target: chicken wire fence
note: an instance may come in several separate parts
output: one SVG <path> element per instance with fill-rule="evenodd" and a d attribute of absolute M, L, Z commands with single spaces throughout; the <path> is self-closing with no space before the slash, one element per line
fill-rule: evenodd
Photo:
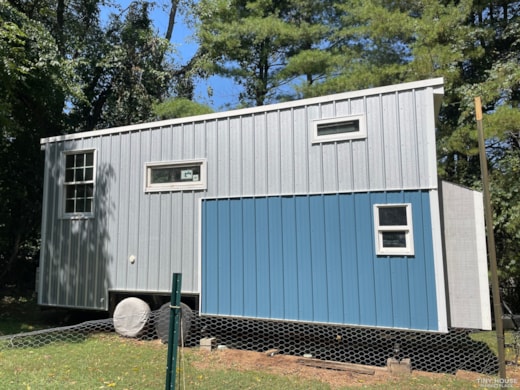
<path fill-rule="evenodd" d="M 411 358 L 412 369 L 433 372 L 454 373 L 458 370 L 466 370 L 486 374 L 496 374 L 498 370 L 498 359 L 485 342 L 473 340 L 471 330 L 452 329 L 446 334 L 398 330 L 365 328 L 317 324 L 203 316 L 199 316 L 198 312 L 183 307 L 179 344 L 188 347 L 195 347 L 199 345 L 201 338 L 213 337 L 218 345 L 235 349 L 261 352 L 276 349 L 277 353 L 297 356 L 310 355 L 314 358 L 319 359 L 375 366 L 385 366 L 388 358 Z M 83 341 L 92 334 L 114 332 L 114 318 L 83 322 L 77 325 L 42 330 L 0 337 L 0 351 L 16 348 L 39 348 L 51 343 L 64 342 L 72 343 Z M 144 319 L 141 313 L 137 322 L 142 324 L 133 337 L 143 340 L 153 340 L 160 339 L 166 343 L 168 339 L 169 317 L 169 304 L 159 310 L 150 312 Z"/>

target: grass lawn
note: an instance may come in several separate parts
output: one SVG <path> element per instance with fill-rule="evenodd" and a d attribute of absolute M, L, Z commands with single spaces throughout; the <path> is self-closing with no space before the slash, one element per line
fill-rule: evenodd
<path fill-rule="evenodd" d="M 122 338 L 114 334 L 96 334 L 79 343 L 58 343 L 36 348 L 5 350 L 0 351 L 0 381 L 2 389 L 101 389 L 105 388 L 128 389 L 163 389 L 165 385 L 167 347 L 158 342 L 140 341 Z M 219 363 L 218 351 L 207 354 L 202 353 L 196 348 L 186 348 L 179 353 L 178 384 L 185 384 L 185 389 L 224 389 L 228 390 L 257 389 L 286 389 L 290 390 L 325 389 L 343 389 L 364 387 L 378 389 L 392 388 L 409 389 L 451 388 L 464 389 L 474 387 L 476 381 L 461 379 L 452 375 L 416 376 L 408 376 L 400 378 L 392 378 L 390 382 L 382 383 L 363 383 L 363 379 L 357 379 L 351 388 L 350 385 L 337 387 L 321 381 L 292 375 L 283 375 L 258 370 L 238 369 Z"/>

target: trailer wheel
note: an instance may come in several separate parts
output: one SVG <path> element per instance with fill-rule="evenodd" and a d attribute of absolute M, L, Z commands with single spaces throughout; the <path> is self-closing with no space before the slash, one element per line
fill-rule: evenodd
<path fill-rule="evenodd" d="M 151 310 L 148 304 L 144 301 L 135 297 L 129 297 L 118 303 L 114 311 L 113 319 L 115 331 L 122 336 L 129 337 L 138 337 L 143 333 L 150 317 Z"/>
<path fill-rule="evenodd" d="M 160 307 L 155 326 L 157 335 L 162 342 L 163 343 L 168 343 L 169 337 L 170 308 L 170 303 L 166 303 Z M 184 303 L 181 303 L 180 306 L 181 310 L 180 319 L 179 346 L 185 346 L 190 331 L 193 313 L 190 307 Z"/>

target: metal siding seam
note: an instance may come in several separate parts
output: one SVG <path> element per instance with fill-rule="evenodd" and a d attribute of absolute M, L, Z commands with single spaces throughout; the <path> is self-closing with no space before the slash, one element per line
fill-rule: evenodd
<path fill-rule="evenodd" d="M 323 195 L 319 195 L 310 198 L 309 208 L 310 206 L 311 236 L 311 246 L 313 285 L 313 296 L 314 316 L 313 321 L 324 322 L 328 322 L 327 275 L 327 256 L 325 244 L 325 229 Z"/>
<path fill-rule="evenodd" d="M 284 278 L 283 282 L 284 292 L 284 305 L 285 313 L 284 318 L 298 320 L 299 305 L 298 294 L 298 285 L 299 273 L 297 257 L 296 212 L 296 201 L 295 197 L 282 197 L 282 227 L 283 265 L 284 267 L 283 272 Z"/>
<path fill-rule="evenodd" d="M 244 274 L 243 267 L 244 263 L 243 246 L 243 221 L 242 208 L 243 204 L 241 199 L 236 199 L 231 201 L 230 202 L 230 248 L 230 281 L 229 285 L 230 291 L 230 314 L 240 316 L 244 316 L 243 304 L 244 288 Z"/>
<path fill-rule="evenodd" d="M 439 191 L 435 190 L 432 190 L 424 193 L 428 196 L 431 216 L 432 241 L 433 249 L 435 280 L 436 303 L 437 319 L 436 330 L 443 332 L 448 332 L 447 304 L 446 299 L 446 291 L 444 269 L 444 265 L 441 230 Z"/>
<path fill-rule="evenodd" d="M 278 196 L 267 198 L 268 204 L 268 224 L 269 246 L 269 273 L 270 295 L 270 318 L 285 319 L 284 306 L 284 296 L 283 291 L 284 287 L 283 258 L 283 246 L 282 225 L 281 218 L 282 214 L 281 203 L 281 198 Z"/>
<path fill-rule="evenodd" d="M 358 241 L 356 224 L 355 194 L 345 194 L 339 199 L 343 205 L 340 210 L 341 216 L 340 221 L 346 221 L 341 225 L 342 235 L 342 250 L 342 261 L 347 264 L 343 268 L 343 273 L 344 307 L 343 311 L 344 315 L 344 323 L 356 324 L 360 323 L 360 305 L 358 259 Z"/>
<path fill-rule="evenodd" d="M 416 324 L 414 328 L 429 330 L 437 330 L 437 324 L 432 324 L 432 316 L 436 316 L 435 294 L 431 289 L 434 285 L 436 276 L 434 273 L 434 259 L 432 258 L 431 233 L 433 228 L 429 216 L 430 211 L 429 202 L 425 202 L 421 192 L 409 192 L 405 195 L 416 205 L 413 215 L 414 221 L 413 220 L 414 229 L 420 228 L 419 234 L 414 235 L 415 243 L 416 256 L 421 256 L 423 262 L 417 262 L 417 272 L 420 272 L 418 279 L 414 279 L 417 283 L 414 292 L 411 296 L 412 299 L 420 295 L 421 301 L 415 301 L 415 311 L 419 311 L 420 315 L 412 315 Z"/>
<path fill-rule="evenodd" d="M 131 175 L 128 176 L 120 174 L 119 177 L 124 177 L 126 181 L 125 183 L 126 189 L 122 191 L 123 197 L 119 204 L 124 205 L 126 204 L 126 208 L 123 212 L 124 218 L 127 220 L 123 223 L 124 229 L 120 229 L 124 231 L 124 235 L 123 240 L 119 239 L 118 242 L 122 242 L 122 256 L 121 256 L 123 267 L 122 266 L 123 274 L 120 282 L 119 279 L 116 288 L 128 289 L 129 265 L 127 259 L 131 254 L 136 253 L 130 246 L 131 241 L 130 237 L 132 226 L 130 221 L 132 205 L 130 201 L 132 192 L 131 189 Z M 121 160 L 121 171 L 124 165 L 126 167 L 131 167 L 132 145 L 132 137 L 129 135 L 127 146 L 126 161 Z"/>
<path fill-rule="evenodd" d="M 218 278 L 219 280 L 218 265 L 219 241 L 216 239 L 218 230 L 218 201 L 206 201 L 204 207 L 204 218 L 205 216 L 204 228 L 205 234 L 204 244 L 205 249 L 203 259 L 204 266 L 203 267 L 202 277 L 204 281 L 202 291 L 203 302 L 202 311 L 206 314 L 218 314 Z"/>
<path fill-rule="evenodd" d="M 230 199 L 217 202 L 217 208 L 218 212 L 217 216 L 218 224 L 218 273 L 216 278 L 217 282 L 218 298 L 217 300 L 218 304 L 218 314 L 226 315 L 230 314 L 231 301 L 230 288 L 231 281 L 230 276 L 231 271 L 230 266 L 230 211 Z"/>
<path fill-rule="evenodd" d="M 398 261 L 399 260 L 388 256 L 376 256 L 374 252 L 374 265 L 373 269 L 374 277 L 375 306 L 376 310 L 376 326 L 391 327 L 395 326 L 393 315 L 394 308 L 393 308 L 391 276 L 391 262 L 394 260 Z M 388 204 L 389 202 L 387 193 L 372 193 L 368 195 L 370 198 L 370 213 L 373 213 L 373 205 L 378 203 L 383 204 Z M 375 231 L 374 227 L 372 225 L 372 233 L 371 237 L 374 237 Z M 373 241 L 369 247 L 374 248 L 374 243 Z M 369 219 L 373 221 L 373 217 Z"/>
<path fill-rule="evenodd" d="M 302 238 L 298 241 L 297 256 L 301 277 L 298 281 L 298 293 L 300 305 L 298 319 L 304 321 L 314 321 L 314 315 L 312 275 L 313 272 L 311 250 L 312 252 L 311 227 L 309 205 L 309 196 L 300 196 L 296 198 L 297 213 L 296 214 L 297 222 L 296 227 L 297 231 L 296 236 Z"/>
<path fill-rule="evenodd" d="M 403 130 L 401 114 L 401 105 L 399 104 L 401 95 L 401 93 L 396 91 L 395 96 L 395 104 L 397 113 L 396 117 L 397 123 L 397 133 L 399 137 L 399 143 L 398 141 L 399 149 L 399 163 L 398 172 L 399 178 L 398 180 L 399 184 L 399 188 L 403 188 L 404 179 L 403 178 L 404 167 L 403 148 L 406 145 L 403 145 L 403 139 L 409 139 L 410 134 L 403 135 Z"/>
<path fill-rule="evenodd" d="M 419 260 L 414 257 L 403 256 L 399 258 L 390 258 L 394 260 L 390 262 L 390 278 L 392 289 L 393 327 L 400 328 L 413 328 L 412 323 L 412 319 L 410 313 L 410 282 L 408 274 L 408 269 L 411 263 Z M 389 192 L 387 195 L 387 203 L 408 203 L 405 198 L 405 194 L 402 190 L 398 192 Z M 412 213 L 414 212 L 414 208 L 412 204 Z"/>
<path fill-rule="evenodd" d="M 427 130 L 426 129 L 427 143 L 427 156 L 428 154 L 427 162 L 428 174 L 427 176 L 428 180 L 427 187 L 437 189 L 438 185 L 437 181 L 438 177 L 437 172 L 437 164 L 435 132 L 435 111 L 433 93 L 433 88 L 429 87 L 421 91 L 421 95 L 427 95 L 422 100 L 426 100 L 424 112 L 426 117 L 425 119 Z"/>
<path fill-rule="evenodd" d="M 309 179 L 309 159 L 310 137 L 308 130 L 308 118 L 307 107 L 301 107 L 298 110 L 293 108 L 294 151 L 294 193 L 308 193 L 309 187 L 308 181 Z"/>
<path fill-rule="evenodd" d="M 150 227 L 149 223 L 150 213 L 150 198 L 142 196 L 141 186 L 137 185 L 136 187 L 137 201 L 139 208 L 139 220 L 138 225 L 139 249 L 138 254 L 136 280 L 137 280 L 136 287 L 137 290 L 147 290 L 148 277 L 150 264 L 149 256 L 150 238 Z M 140 141 L 139 156 L 138 160 L 140 165 L 136 170 L 137 173 L 143 165 L 145 160 L 149 157 L 144 155 L 149 152 L 149 150 L 151 143 L 149 139 L 150 135 L 149 129 L 145 133 L 144 131 L 140 133 Z"/>
<path fill-rule="evenodd" d="M 374 268 L 373 233 L 373 227 L 371 221 L 371 216 L 370 212 L 372 205 L 369 196 L 361 194 L 355 194 L 355 207 L 356 211 L 355 222 L 358 240 L 357 246 L 358 250 L 358 280 L 360 280 L 359 288 L 360 304 L 360 323 L 368 326 L 373 325 L 377 325 L 377 318 L 375 310 L 376 305 L 375 294 L 375 284 L 373 272 Z"/>
<path fill-rule="evenodd" d="M 243 208 L 244 212 L 243 217 L 246 222 L 243 226 L 244 248 L 244 273 L 245 277 L 244 282 L 244 286 L 247 286 L 244 292 L 244 315 L 248 317 L 257 317 L 257 298 L 256 298 L 258 289 L 256 281 L 257 257 L 256 210 L 254 198 L 249 198 L 241 200 L 244 204 Z"/>
<path fill-rule="evenodd" d="M 256 248 L 257 267 L 256 272 L 257 277 L 256 292 L 256 296 L 257 316 L 263 318 L 269 318 L 270 314 L 270 296 L 269 265 L 269 248 L 270 246 L 268 232 L 268 215 L 267 198 L 255 199 L 255 203 L 256 238 L 257 243 Z"/>
<path fill-rule="evenodd" d="M 478 272 L 478 281 L 480 294 L 479 298 L 481 307 L 481 329 L 486 330 L 492 330 L 491 308 L 490 307 L 491 303 L 490 299 L 487 260 L 487 245 L 485 233 L 485 224 L 483 194 L 473 190 L 473 214 L 475 218 L 475 240 L 477 256 L 476 260 Z"/>
<path fill-rule="evenodd" d="M 328 303 L 328 322 L 340 323 L 344 321 L 343 305 L 344 292 L 342 274 L 342 253 L 341 226 L 339 202 L 340 197 L 339 193 L 334 195 L 328 195 L 324 197 L 325 203 L 326 246 L 327 260 L 327 277 Z"/>
<path fill-rule="evenodd" d="M 437 276 L 435 267 L 437 262 L 433 255 L 434 251 L 433 236 L 435 230 L 439 231 L 439 240 L 440 238 L 440 229 L 434 229 L 432 223 L 431 205 L 430 198 L 431 194 L 426 192 L 422 193 L 421 202 L 423 206 L 423 212 L 424 226 L 428 226 L 430 228 L 424 230 L 425 252 L 431 253 L 433 257 L 430 262 L 426 264 L 429 269 L 427 269 L 426 277 L 428 297 L 428 330 L 439 330 L 439 319 L 438 315 L 439 309 L 439 301 L 437 295 L 436 289 L 438 285 L 437 280 Z M 430 240 L 427 240 L 427 233 L 430 236 Z M 436 226 L 440 227 L 440 216 L 439 219 L 439 224 Z M 442 285 L 444 284 L 444 278 L 443 280 Z"/>

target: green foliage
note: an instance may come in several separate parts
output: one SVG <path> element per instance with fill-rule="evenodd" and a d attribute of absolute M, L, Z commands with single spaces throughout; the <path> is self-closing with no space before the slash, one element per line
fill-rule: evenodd
<path fill-rule="evenodd" d="M 280 87 L 303 75 L 307 83 L 312 83 L 316 77 L 323 76 L 327 58 L 319 55 L 331 28 L 321 22 L 329 16 L 325 7 L 333 3 L 327 1 L 315 2 L 299 0 L 272 1 L 268 0 L 258 1 L 236 0 L 229 1 L 215 0 L 201 0 L 196 11 L 200 20 L 197 30 L 197 35 L 201 46 L 207 54 L 206 65 L 209 74 L 217 74 L 232 78 L 236 83 L 244 87 L 244 91 L 240 98 L 242 102 L 258 105 L 274 100 Z"/>
<path fill-rule="evenodd" d="M 0 283 L 9 273 L 17 284 L 23 284 L 25 274 L 32 282 L 34 275 L 27 270 L 34 270 L 38 248 L 38 231 L 41 219 L 42 157 L 39 145 L 40 138 L 52 134 L 60 133 L 63 128 L 64 97 L 71 92 L 70 63 L 60 57 L 55 41 L 41 23 L 32 20 L 3 1 L 0 5 L 0 200 Z"/>
<path fill-rule="evenodd" d="M 99 334 L 88 338 L 84 342 L 74 343 L 57 343 L 36 348 L 4 351 L 0 351 L 0 379 L 3 389 L 97 389 L 115 388 L 128 389 L 159 389 L 164 387 L 166 371 L 166 346 L 153 342 L 141 342 L 112 335 Z M 313 389 L 317 390 L 358 388 L 364 382 L 364 378 L 356 378 L 354 383 L 352 376 L 345 375 L 346 381 L 352 380 L 352 386 L 333 387 L 317 379 L 311 380 L 299 376 L 295 373 L 283 375 L 261 370 L 240 369 L 240 362 L 230 367 L 220 362 L 221 358 L 218 352 L 208 354 L 192 348 L 184 348 L 178 353 L 177 383 L 189 389 L 225 389 L 229 390 L 256 389 L 281 389 L 296 390 Z M 387 382 L 380 384 L 365 384 L 371 388 L 378 389 L 398 388 L 403 389 L 429 389 L 434 388 L 467 389 L 475 385 L 474 380 L 464 380 L 450 374 L 438 374 L 433 377 L 418 375 L 388 378 Z"/>
<path fill-rule="evenodd" d="M 172 98 L 158 104 L 153 107 L 153 111 L 158 119 L 169 119 L 200 115 L 212 113 L 213 111 L 210 107 L 184 98 Z"/>

